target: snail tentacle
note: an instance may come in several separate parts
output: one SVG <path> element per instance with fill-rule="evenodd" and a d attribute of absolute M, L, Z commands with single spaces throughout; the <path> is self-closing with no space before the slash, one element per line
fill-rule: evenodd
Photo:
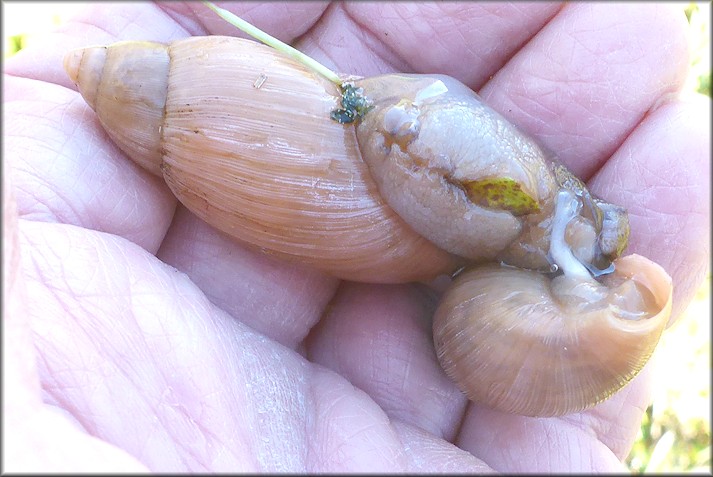
<path fill-rule="evenodd" d="M 166 45 L 143 42 L 127 42 L 69 52 L 64 67 L 110 136 L 133 161 L 164 179 L 179 200 L 201 219 L 244 244 L 265 253 L 308 264 L 344 279 L 378 283 L 425 281 L 461 270 L 444 295 L 434 318 L 434 341 L 443 368 L 471 399 L 500 410 L 530 415 L 556 415 L 584 409 L 614 393 L 633 378 L 652 353 L 670 312 L 671 280 L 662 268 L 640 256 L 620 257 L 628 240 L 629 226 L 625 210 L 591 196 L 584 185 L 531 139 L 482 102 L 478 94 L 448 76 L 396 74 L 349 80 L 349 91 L 271 48 L 243 39 L 215 36 L 189 38 Z"/>

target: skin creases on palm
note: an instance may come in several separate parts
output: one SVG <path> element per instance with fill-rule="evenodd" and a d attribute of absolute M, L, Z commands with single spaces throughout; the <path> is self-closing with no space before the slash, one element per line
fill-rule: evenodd
<path fill-rule="evenodd" d="M 649 367 L 619 394 L 590 411 L 562 418 L 536 419 L 499 413 L 469 404 L 437 365 L 429 327 L 436 299 L 420 285 L 373 285 L 342 282 L 314 270 L 274 260 L 233 242 L 183 209 L 162 182 L 131 164 L 109 140 L 62 71 L 61 57 L 72 48 L 138 38 L 164 42 L 190 35 L 233 33 L 191 4 L 170 4 L 170 15 L 154 4 L 119 5 L 87 11 L 47 43 L 5 63 L 5 140 L 11 184 L 19 216 L 16 228 L 5 222 L 4 238 L 16 236 L 22 258 L 14 276 L 24 284 L 25 296 L 13 294 L 15 312 L 5 316 L 7 331 L 18 337 L 3 370 L 16 369 L 7 399 L 19 437 L 10 464 L 45 468 L 134 468 L 141 464 L 152 470 L 438 470 L 564 471 L 621 470 L 649 398 L 654 370 Z M 705 148 L 704 122 L 693 122 L 701 108 L 662 94 L 680 89 L 686 68 L 678 59 L 686 48 L 681 28 L 660 6 L 628 5 L 512 6 L 508 22 L 494 22 L 490 5 L 446 5 L 437 19 L 473 18 L 460 24 L 461 37 L 449 37 L 451 53 L 418 47 L 430 33 L 428 6 L 350 4 L 282 10 L 268 5 L 252 8 L 246 18 L 267 30 L 271 21 L 287 40 L 317 59 L 339 58 L 335 69 L 365 76 L 387 71 L 414 69 L 450 74 L 476 90 L 495 108 L 548 144 L 596 194 L 628 207 L 633 220 L 631 249 L 661 263 L 674 277 L 676 316 L 704 275 L 708 251 L 700 239 L 709 231 Z M 608 47 L 645 35 L 635 60 L 611 62 Z M 374 31 L 394 32 L 368 48 L 355 33 L 368 23 Z M 659 232 L 680 229 L 673 252 L 663 246 Z M 574 443 L 578 453 L 562 453 L 563 442 Z M 499 31 L 487 39 L 480 21 Z M 571 81 L 575 72 L 590 74 L 589 81 Z M 603 28 L 615 18 L 625 28 Z M 339 43 L 334 39 L 354 34 L 354 40 Z M 649 77 L 631 74 L 632 69 L 651 72 Z M 572 34 L 579 41 L 555 41 Z M 237 15 L 248 12 L 231 4 Z M 624 47 L 618 55 L 634 55 Z"/>

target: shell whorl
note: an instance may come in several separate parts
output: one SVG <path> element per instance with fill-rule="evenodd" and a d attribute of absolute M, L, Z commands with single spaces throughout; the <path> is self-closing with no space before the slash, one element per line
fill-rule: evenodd
<path fill-rule="evenodd" d="M 542 274 L 493 264 L 475 268 L 460 274 L 442 299 L 434 318 L 434 336 L 438 357 L 445 371 L 473 401 L 501 411 L 532 416 L 555 416 L 583 410 L 607 398 L 633 379 L 650 357 L 670 316 L 672 282 L 658 265 L 638 255 L 631 255 L 617 260 L 617 270 L 606 285 L 570 280 L 562 276 L 553 280 Z"/>
<path fill-rule="evenodd" d="M 125 42 L 73 51 L 64 58 L 67 71 L 113 141 L 135 162 L 163 179 L 186 208 L 222 232 L 265 253 L 311 265 L 340 278 L 376 283 L 400 283 L 427 279 L 459 269 L 467 260 L 505 262 L 511 266 L 483 265 L 462 272 L 446 292 L 434 318 L 434 336 L 439 362 L 470 399 L 503 411 L 536 416 L 559 415 L 588 408 L 620 389 L 639 372 L 654 348 L 670 314 L 671 281 L 662 268 L 637 255 L 618 259 L 614 275 L 593 280 L 589 272 L 605 274 L 628 240 L 628 222 L 623 211 L 592 197 L 579 180 L 552 162 L 537 145 L 485 105 L 466 87 L 444 76 L 390 75 L 356 81 L 369 90 L 376 107 L 355 128 L 329 119 L 341 96 L 335 85 L 271 48 L 234 37 L 193 37 L 166 45 L 143 42 Z M 555 279 L 534 270 L 549 270 L 556 264 L 565 274 Z"/>
<path fill-rule="evenodd" d="M 338 104 L 339 92 L 335 85 L 271 48 L 246 40 L 229 37 L 189 37 L 166 46 L 143 42 L 122 42 L 106 47 L 93 47 L 69 53 L 64 63 L 88 103 L 93 106 L 104 128 L 127 155 L 146 169 L 163 177 L 178 199 L 196 215 L 220 230 L 267 253 L 315 266 L 340 278 L 384 283 L 426 280 L 457 269 L 460 259 L 442 250 L 412 230 L 383 200 L 359 153 L 353 128 L 331 121 L 330 112 Z"/>

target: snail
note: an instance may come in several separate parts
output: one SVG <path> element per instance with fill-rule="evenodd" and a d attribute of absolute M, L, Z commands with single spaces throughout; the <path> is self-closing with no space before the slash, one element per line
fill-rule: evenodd
<path fill-rule="evenodd" d="M 136 163 L 164 179 L 177 198 L 198 217 L 239 241 L 275 256 L 304 263 L 344 279 L 377 283 L 425 281 L 442 274 L 456 275 L 434 314 L 433 328 L 436 353 L 445 371 L 471 400 L 505 412 L 534 416 L 555 416 L 584 410 L 605 399 L 629 382 L 646 363 L 667 323 L 671 307 L 671 280 L 661 267 L 638 254 L 621 257 L 628 241 L 629 225 L 625 210 L 590 195 L 584 184 L 523 133 L 483 103 L 476 93 L 454 79 L 443 75 L 390 74 L 368 78 L 347 77 L 341 87 L 283 53 L 253 41 L 219 36 L 186 38 L 167 45 L 136 41 L 71 51 L 65 58 L 65 69 L 113 141 Z"/>

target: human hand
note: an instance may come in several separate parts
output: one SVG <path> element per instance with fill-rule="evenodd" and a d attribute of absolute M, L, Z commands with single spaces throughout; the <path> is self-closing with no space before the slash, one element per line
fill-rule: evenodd
<path fill-rule="evenodd" d="M 497 471 L 512 472 L 621 471 L 648 401 L 655 370 L 650 365 L 623 391 L 587 412 L 557 418 L 539 419 L 503 414 L 467 402 L 438 366 L 431 341 L 430 319 L 437 297 L 422 285 L 385 286 L 341 282 L 318 272 L 256 254 L 203 224 L 176 202 L 166 185 L 129 162 L 109 140 L 62 70 L 62 57 L 71 48 L 130 39 L 168 41 L 191 35 L 238 34 L 200 4 L 93 6 L 40 46 L 5 63 L 6 172 L 5 194 L 13 193 L 18 206 L 4 196 L 5 348 L 5 425 L 13 440 L 5 439 L 6 469 L 206 471 Z M 628 253 L 640 253 L 660 263 L 674 277 L 676 315 L 686 305 L 707 269 L 709 253 L 709 150 L 707 105 L 678 99 L 687 66 L 683 14 L 660 6 L 451 4 L 268 4 L 228 4 L 229 9 L 338 71 L 364 75 L 393 71 L 450 73 L 479 92 L 486 102 L 554 151 L 597 194 L 629 210 L 633 233 Z"/>

